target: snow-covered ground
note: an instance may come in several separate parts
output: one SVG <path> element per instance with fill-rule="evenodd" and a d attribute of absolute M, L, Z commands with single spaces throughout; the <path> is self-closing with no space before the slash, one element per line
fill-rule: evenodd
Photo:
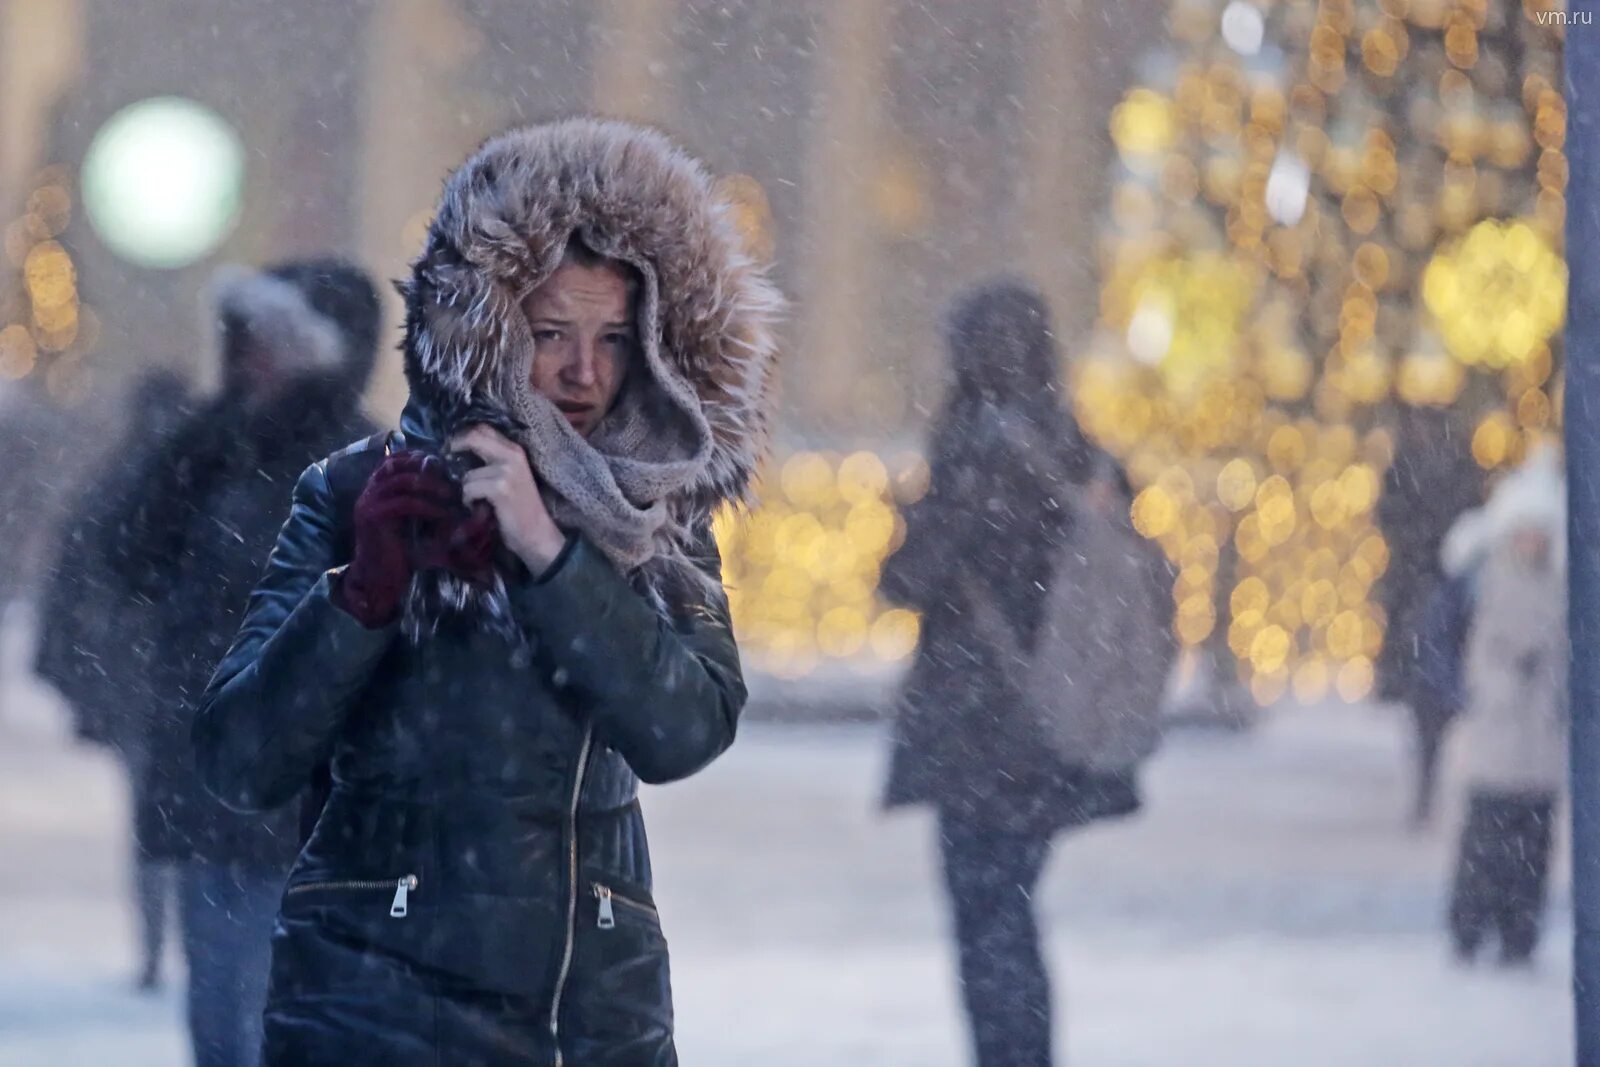
<path fill-rule="evenodd" d="M 1136 1065 L 1554 1067 L 1570 1064 L 1570 929 L 1564 888 L 1532 970 L 1462 969 L 1449 961 L 1439 923 L 1456 813 L 1449 804 L 1437 830 L 1416 836 L 1403 828 L 1403 734 L 1395 720 L 1374 708 L 1279 712 L 1249 736 L 1179 736 L 1149 768 L 1144 816 L 1062 839 L 1037 899 L 1051 936 L 1063 1061 L 1081 1067 Z M 881 816 L 874 804 L 884 768 L 881 730 L 868 726 L 808 727 L 751 726 L 730 754 L 696 780 L 647 795 L 661 904 L 672 943 L 682 1060 L 692 1067 L 940 1066 L 967 1062 L 926 816 Z M 156 1066 L 186 1063 L 177 994 L 145 999 L 131 995 L 132 926 L 123 895 L 123 792 L 109 759 L 66 742 L 50 694 L 13 683 L 0 702 L 0 1067 Z"/>

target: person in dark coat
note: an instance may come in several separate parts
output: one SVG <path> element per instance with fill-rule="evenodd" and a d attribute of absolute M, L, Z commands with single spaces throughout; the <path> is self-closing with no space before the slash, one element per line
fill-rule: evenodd
<path fill-rule="evenodd" d="M 155 653 L 150 672 L 152 708 L 141 752 L 140 840 L 150 854 L 183 858 L 179 897 L 189 977 L 189 1024 L 197 1067 L 233 1067 L 257 1062 L 273 910 L 299 843 L 296 811 L 240 816 L 208 796 L 198 779 L 189 734 L 194 709 L 213 668 L 229 645 L 283 518 L 282 502 L 306 464 L 374 428 L 360 413 L 360 399 L 375 362 L 380 316 L 378 293 L 367 274 L 340 261 L 293 262 L 259 272 L 230 268 L 215 283 L 225 378 L 221 393 L 189 420 L 149 460 L 134 482 L 127 509 L 110 528 L 116 570 L 128 594 L 149 606 Z"/>
<path fill-rule="evenodd" d="M 1483 500 L 1484 474 L 1472 458 L 1467 437 L 1456 425 L 1454 413 L 1446 410 L 1403 405 L 1392 461 L 1387 471 L 1376 517 L 1390 551 L 1390 563 L 1379 585 L 1379 600 L 1390 623 L 1376 664 L 1378 696 L 1403 703 L 1412 717 L 1414 730 L 1415 784 L 1410 814 L 1413 825 L 1424 825 L 1432 815 L 1440 752 L 1455 709 L 1436 700 L 1419 673 L 1420 636 L 1428 597 L 1440 580 L 1439 552 L 1454 521 Z"/>
<path fill-rule="evenodd" d="M 1086 441 L 1064 405 L 1047 310 L 1039 295 L 1020 283 L 996 282 L 960 300 L 949 325 L 954 384 L 935 423 L 930 451 L 930 488 L 905 514 L 905 542 L 884 566 L 879 590 L 884 597 L 922 612 L 921 638 L 903 688 L 893 732 L 887 805 L 929 804 L 938 810 L 941 854 L 953 913 L 963 991 L 979 1065 L 1048 1064 L 1051 1044 L 1050 991 L 1030 901 L 1055 832 L 1137 809 L 1139 801 L 1131 775 L 1096 771 L 1060 760 L 1024 700 L 1012 647 L 1034 651 L 1059 553 L 1073 535 L 1073 504 L 1103 457 Z M 1003 633 L 989 632 L 979 594 L 997 610 Z"/>
<path fill-rule="evenodd" d="M 731 745 L 746 695 L 709 522 L 713 509 L 744 495 L 759 455 L 780 299 L 744 248 L 706 170 L 658 133 L 618 122 L 574 118 L 496 136 L 451 177 L 408 285 L 405 360 L 411 394 L 398 431 L 374 436 L 308 467 L 238 635 L 202 698 L 192 734 L 204 781 L 237 810 L 269 810 L 285 802 L 319 763 L 331 760 L 331 790 L 278 908 L 264 1044 L 267 1067 L 560 1064 L 595 1067 L 676 1063 L 667 948 L 656 906 L 637 784 L 670 782 L 697 772 Z"/>
<path fill-rule="evenodd" d="M 70 709 L 77 738 L 109 748 L 128 774 L 133 811 L 145 814 L 134 819 L 132 885 L 141 932 L 138 989 L 149 991 L 158 987 L 167 916 L 175 887 L 172 865 L 138 837 L 137 827 L 155 820 L 137 770 L 143 763 L 142 753 L 151 707 L 148 681 L 155 650 L 151 605 L 121 594 L 107 547 L 120 543 L 104 533 L 128 503 L 123 499 L 133 476 L 170 437 L 191 411 L 185 383 L 176 373 L 164 370 L 150 372 L 131 392 L 131 431 L 111 449 L 106 465 L 71 508 L 57 539 L 58 553 L 41 600 L 39 637 L 34 660 L 35 675 L 55 687 Z"/>

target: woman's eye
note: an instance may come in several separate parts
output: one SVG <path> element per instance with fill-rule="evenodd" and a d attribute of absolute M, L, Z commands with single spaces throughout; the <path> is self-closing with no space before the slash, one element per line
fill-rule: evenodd
<path fill-rule="evenodd" d="M 615 332 L 604 335 L 602 339 L 606 343 L 614 347 L 627 347 L 632 345 L 632 336 L 626 333 Z"/>
<path fill-rule="evenodd" d="M 558 340 L 561 336 L 561 331 L 554 329 L 542 329 L 534 331 L 533 337 L 536 342 L 546 342 Z"/>

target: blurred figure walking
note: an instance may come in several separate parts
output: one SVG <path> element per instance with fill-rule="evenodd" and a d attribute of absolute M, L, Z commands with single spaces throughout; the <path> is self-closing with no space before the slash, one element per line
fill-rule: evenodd
<path fill-rule="evenodd" d="M 1051 994 L 1030 899 L 1057 831 L 1137 810 L 1136 764 L 1155 746 L 1156 705 L 1171 659 L 1164 607 L 1169 599 L 1163 564 L 1129 526 L 1127 483 L 1110 459 L 1089 444 L 1063 405 L 1055 347 L 1043 299 L 1025 285 L 998 281 L 960 300 L 948 331 L 955 380 L 932 433 L 930 491 L 906 512 L 906 541 L 883 569 L 882 595 L 923 613 L 922 636 L 898 705 L 887 805 L 931 804 L 939 813 L 939 839 L 954 922 L 963 992 L 979 1067 L 1050 1063 Z M 1144 657 L 1146 670 L 1127 670 Z"/>
<path fill-rule="evenodd" d="M 1470 575 L 1473 607 L 1465 661 L 1465 717 L 1463 722 L 1468 808 L 1461 838 L 1449 914 L 1453 947 L 1462 960 L 1474 957 L 1491 933 L 1497 936 L 1502 961 L 1511 964 L 1528 962 L 1537 946 L 1544 908 L 1556 805 L 1565 784 L 1569 722 L 1565 512 L 1565 487 L 1556 453 L 1546 449 L 1498 485 L 1484 510 L 1463 516 L 1447 541 L 1444 563 L 1450 574 Z"/>
<path fill-rule="evenodd" d="M 152 710 L 149 675 L 154 660 L 153 605 L 119 593 L 114 560 L 122 545 L 110 532 L 115 517 L 130 505 L 124 497 L 135 472 L 164 444 L 191 411 L 183 379 L 166 370 L 149 373 L 134 389 L 129 407 L 131 431 L 109 452 L 109 461 L 73 505 L 56 540 L 58 555 L 49 573 L 40 606 L 40 629 L 34 664 L 35 675 L 52 685 L 70 708 L 77 738 L 109 748 L 129 775 L 133 814 L 133 890 L 141 937 L 138 988 L 148 991 L 158 987 L 167 916 L 171 910 L 176 881 L 171 862 L 144 835 L 159 818 L 137 772 Z"/>
<path fill-rule="evenodd" d="M 1393 461 L 1388 468 L 1376 516 L 1390 550 L 1390 563 L 1379 586 L 1381 604 L 1390 622 L 1377 663 L 1378 697 L 1403 703 L 1413 719 L 1415 773 L 1410 818 L 1414 827 L 1426 824 L 1433 810 L 1439 758 L 1444 740 L 1458 707 L 1436 699 L 1438 694 L 1419 670 L 1429 597 L 1443 580 L 1439 563 L 1441 547 L 1456 518 L 1483 502 L 1483 474 L 1471 455 L 1466 435 L 1456 424 L 1458 414 L 1447 410 L 1402 406 Z"/>
<path fill-rule="evenodd" d="M 127 505 L 111 526 L 113 567 L 125 593 L 154 606 L 155 658 L 151 673 L 153 712 L 141 749 L 140 779 L 151 824 L 139 836 L 162 854 L 185 855 L 179 898 L 189 970 L 189 1023 L 197 1067 L 247 1067 L 258 1062 L 273 920 L 284 879 L 300 846 L 299 813 L 288 808 L 265 815 L 239 815 L 211 798 L 198 781 L 189 733 L 193 710 L 216 664 L 227 650 L 285 517 L 284 500 L 307 465 L 374 430 L 358 408 L 376 356 L 380 308 L 376 290 L 365 272 L 336 260 L 291 263 L 260 272 L 231 269 L 216 285 L 224 378 L 222 391 L 150 457 L 130 488 Z"/>
<path fill-rule="evenodd" d="M 15 382 L 0 376 L 0 457 L 0 543 L 6 547 L 0 554 L 0 639 L 7 635 L 6 623 L 17 619 L 10 609 L 33 600 L 44 564 L 47 534 L 57 526 L 67 488 L 79 472 L 76 462 L 81 449 L 69 447 L 71 422 L 40 385 L 38 376 Z M 4 672 L 10 665 L 7 644 L 0 640 L 0 717 L 4 717 L 7 688 Z"/>

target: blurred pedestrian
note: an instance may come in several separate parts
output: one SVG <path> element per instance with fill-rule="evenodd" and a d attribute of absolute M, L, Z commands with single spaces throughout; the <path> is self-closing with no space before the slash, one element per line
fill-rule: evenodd
<path fill-rule="evenodd" d="M 1463 960 L 1473 958 L 1490 935 L 1496 936 L 1502 961 L 1512 964 L 1528 962 L 1537 946 L 1544 910 L 1556 807 L 1567 776 L 1568 677 L 1565 487 L 1555 452 L 1545 449 L 1497 486 L 1482 515 L 1471 515 L 1451 538 L 1447 563 L 1454 570 L 1472 569 L 1473 605 L 1465 662 L 1465 713 L 1462 729 L 1468 802 L 1448 914 L 1454 950 Z"/>
<path fill-rule="evenodd" d="M 68 487 L 78 473 L 77 458 L 82 449 L 69 447 L 71 422 L 35 377 L 17 381 L 0 376 L 0 489 L 0 571 L 0 717 L 4 716 L 8 687 L 4 672 L 10 665 L 8 633 L 17 618 L 12 609 L 33 599 L 45 564 L 48 533 L 57 527 Z"/>
<path fill-rule="evenodd" d="M 938 811 L 940 847 L 953 914 L 963 994 L 980 1067 L 1050 1063 L 1051 994 L 1030 899 L 1057 831 L 1137 810 L 1136 766 L 1154 745 L 1157 707 L 1172 655 L 1164 606 L 1171 600 L 1163 566 L 1129 525 L 1127 480 L 1109 459 L 1086 441 L 1063 404 L 1056 351 L 1043 299 L 1022 284 L 997 281 L 962 298 L 949 324 L 954 383 L 932 431 L 930 489 L 905 515 L 905 542 L 882 571 L 881 594 L 922 613 L 922 635 L 898 705 L 887 794 L 887 805 L 929 804 Z"/>
<path fill-rule="evenodd" d="M 158 651 L 151 669 L 153 711 L 141 748 L 140 840 L 152 854 L 182 858 L 180 906 L 189 976 L 189 1024 L 197 1067 L 234 1067 L 257 1062 L 273 913 L 300 838 L 295 811 L 241 817 L 207 795 L 199 782 L 189 739 L 191 712 L 241 617 L 285 515 L 284 500 L 305 465 L 374 429 L 360 413 L 360 399 L 376 358 L 380 304 L 368 275 L 344 262 L 321 260 L 290 263 L 262 271 L 228 269 L 215 282 L 224 376 L 221 394 L 186 421 L 147 461 L 130 488 L 127 505 L 111 526 L 114 568 L 126 592 L 153 606 L 151 628 Z"/>
<path fill-rule="evenodd" d="M 116 515 L 129 505 L 124 496 L 134 475 L 167 440 L 190 411 L 186 387 L 177 374 L 166 370 L 151 372 L 134 388 L 129 406 L 131 431 L 111 449 L 101 472 L 73 504 L 55 541 L 58 551 L 41 600 L 34 672 L 56 689 L 71 711 L 77 738 L 109 749 L 129 775 L 132 812 L 144 814 L 132 820 L 133 894 L 140 925 L 140 964 L 137 987 L 148 992 L 158 986 L 167 917 L 176 887 L 170 863 L 139 838 L 138 829 L 155 818 L 137 772 L 152 710 L 149 676 L 154 662 L 153 604 L 123 594 L 115 577 L 114 554 L 121 551 L 121 539 L 107 532 Z"/>
<path fill-rule="evenodd" d="M 709 523 L 713 510 L 743 495 L 760 453 L 780 300 L 749 257 L 704 168 L 659 133 L 622 123 L 572 118 L 495 137 L 452 176 L 408 285 L 405 355 L 411 394 L 399 428 L 308 467 L 237 638 L 206 691 L 193 734 L 203 774 L 214 793 L 241 809 L 272 808 L 331 753 L 332 792 L 288 882 L 275 932 L 264 1055 L 270 1067 L 357 1063 L 676 1064 L 667 944 L 656 912 L 638 783 L 673 781 L 697 772 L 731 745 L 746 696 Z"/>
<path fill-rule="evenodd" d="M 1483 472 L 1473 460 L 1466 435 L 1457 424 L 1458 414 L 1450 410 L 1402 405 L 1393 457 L 1376 513 L 1391 559 L 1379 586 L 1379 599 L 1390 623 L 1376 664 L 1378 697 L 1401 703 L 1411 717 L 1413 729 L 1414 785 L 1409 815 L 1414 826 L 1424 825 L 1432 813 L 1439 753 L 1453 716 L 1451 707 L 1440 704 L 1419 671 L 1420 642 L 1428 598 L 1441 581 L 1440 549 L 1456 518 L 1483 501 Z"/>
<path fill-rule="evenodd" d="M 1482 519 L 1482 509 L 1475 509 L 1459 518 L 1441 553 L 1444 563 L 1443 571 L 1421 609 L 1421 620 L 1414 637 L 1417 646 L 1416 671 L 1411 687 L 1410 704 L 1415 720 L 1418 766 L 1412 825 L 1423 827 L 1430 817 L 1437 788 L 1438 769 L 1447 730 L 1462 712 L 1466 702 L 1465 659 L 1476 599 L 1476 561 L 1458 556 L 1459 547 L 1470 542 L 1475 535 L 1474 524 Z"/>

